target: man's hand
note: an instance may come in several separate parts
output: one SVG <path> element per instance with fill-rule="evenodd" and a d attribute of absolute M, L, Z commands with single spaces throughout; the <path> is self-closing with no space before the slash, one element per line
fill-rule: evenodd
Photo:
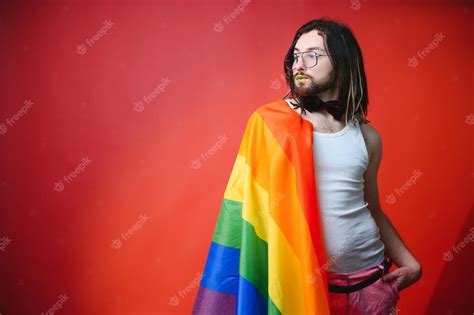
<path fill-rule="evenodd" d="M 391 272 L 390 272 L 383 276 L 383 281 L 386 282 L 396 281 L 399 292 L 400 291 L 413 284 L 418 281 L 421 277 L 423 272 L 421 267 L 418 263 L 410 266 L 403 266 L 399 267 Z"/>

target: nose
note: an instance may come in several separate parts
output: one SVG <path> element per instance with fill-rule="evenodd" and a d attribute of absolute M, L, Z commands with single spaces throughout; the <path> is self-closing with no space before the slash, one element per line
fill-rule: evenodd
<path fill-rule="evenodd" d="M 298 58 L 298 60 L 293 70 L 297 70 L 293 72 L 299 72 L 301 70 L 306 70 L 306 68 L 303 62 L 303 59 L 302 58 Z"/>

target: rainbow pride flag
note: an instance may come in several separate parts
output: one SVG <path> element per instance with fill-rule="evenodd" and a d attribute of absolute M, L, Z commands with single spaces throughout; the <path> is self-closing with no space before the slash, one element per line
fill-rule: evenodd
<path fill-rule="evenodd" d="M 225 192 L 197 296 L 192 313 L 212 315 L 239 314 L 329 315 L 327 280 L 322 263 L 326 261 L 324 245 L 320 223 L 313 159 L 313 126 L 292 109 L 284 100 L 277 100 L 259 107 L 251 115 L 247 123 L 244 134 Z"/>

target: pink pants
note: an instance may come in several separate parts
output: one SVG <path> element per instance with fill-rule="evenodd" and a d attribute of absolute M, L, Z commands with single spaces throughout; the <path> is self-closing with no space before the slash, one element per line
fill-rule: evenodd
<path fill-rule="evenodd" d="M 384 282 L 381 276 L 377 281 L 360 290 L 349 293 L 339 293 L 329 292 L 330 305 L 331 315 L 394 315 L 398 313 L 397 304 L 400 297 L 398 287 L 396 281 Z M 327 274 L 328 283 L 339 285 L 350 285 L 355 284 L 367 278 L 379 269 L 384 269 L 384 265 L 380 264 L 357 272 L 345 274 Z"/>

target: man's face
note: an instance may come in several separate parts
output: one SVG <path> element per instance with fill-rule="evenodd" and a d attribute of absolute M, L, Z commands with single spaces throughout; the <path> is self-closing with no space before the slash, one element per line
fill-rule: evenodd
<path fill-rule="evenodd" d="M 299 59 L 293 70 L 293 78 L 295 86 L 295 91 L 297 95 L 305 96 L 309 95 L 316 96 L 321 93 L 329 90 L 334 87 L 335 77 L 332 65 L 328 56 L 320 56 L 323 55 L 327 55 L 328 53 L 325 48 L 324 43 L 324 38 L 316 29 L 302 35 L 298 40 L 295 46 L 294 53 L 299 53 L 307 51 L 316 51 L 318 54 L 316 67 L 306 68 L 300 54 Z"/>

